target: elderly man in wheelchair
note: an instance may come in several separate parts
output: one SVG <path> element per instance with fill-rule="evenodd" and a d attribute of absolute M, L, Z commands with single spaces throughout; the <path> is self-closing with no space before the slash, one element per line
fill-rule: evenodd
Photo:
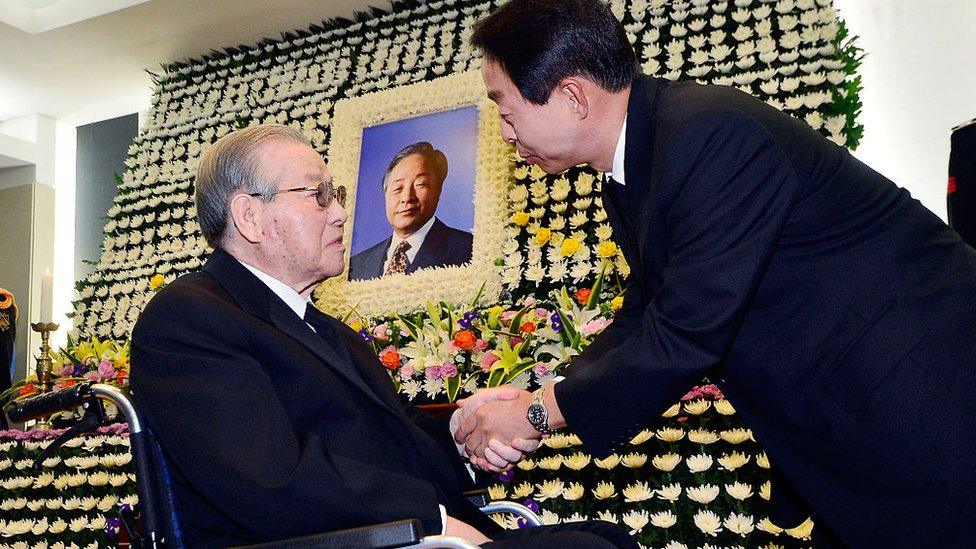
<path fill-rule="evenodd" d="M 449 414 L 435 416 L 401 404 L 385 369 L 361 337 L 341 322 L 318 311 L 310 301 L 311 291 L 323 280 L 343 273 L 346 253 L 343 240 L 345 189 L 334 181 L 326 165 L 300 132 L 283 126 L 254 126 L 225 135 L 201 158 L 196 177 L 196 208 L 201 231 L 215 252 L 200 271 L 178 278 L 152 298 L 133 331 L 131 387 L 143 428 L 158 441 L 158 459 L 142 459 L 167 469 L 173 498 L 171 518 L 187 545 L 210 547 L 252 544 L 285 545 L 283 540 L 407 519 L 411 538 L 423 533 L 459 538 L 458 542 L 495 547 L 637 547 L 622 528 L 597 521 L 504 531 L 462 495 L 472 480 L 452 437 Z M 512 446 L 493 442 L 489 469 L 505 469 L 535 447 L 535 442 L 515 441 Z M 363 546 L 374 543 L 368 535 L 324 546 Z"/>

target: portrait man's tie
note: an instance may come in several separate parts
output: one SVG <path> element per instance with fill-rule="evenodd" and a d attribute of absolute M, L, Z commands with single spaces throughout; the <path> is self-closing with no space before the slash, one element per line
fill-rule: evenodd
<path fill-rule="evenodd" d="M 395 249 L 385 273 L 385 275 L 404 273 L 409 265 L 409 261 L 407 257 L 406 252 L 410 249 L 411 245 L 406 241 L 401 241 Z"/>

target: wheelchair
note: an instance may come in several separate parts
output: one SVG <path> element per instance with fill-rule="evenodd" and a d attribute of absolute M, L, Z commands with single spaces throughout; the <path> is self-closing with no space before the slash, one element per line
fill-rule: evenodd
<path fill-rule="evenodd" d="M 68 410 L 83 409 L 82 419 L 58 437 L 36 458 L 33 467 L 38 470 L 44 460 L 70 439 L 114 421 L 105 411 L 102 400 L 113 403 L 128 423 L 131 449 L 137 482 L 138 511 L 123 512 L 121 519 L 122 527 L 128 535 L 132 549 L 177 549 L 185 547 L 166 460 L 158 443 L 151 431 L 144 427 L 130 399 L 119 388 L 106 384 L 86 382 L 59 391 L 43 394 L 18 402 L 7 411 L 12 422 L 21 423 Z M 246 546 L 250 549 L 280 548 L 287 549 L 336 549 L 354 547 L 370 549 L 405 548 L 442 548 L 473 549 L 477 546 L 461 538 L 442 535 L 424 535 L 422 524 L 418 519 L 406 519 L 392 522 Z M 540 517 L 523 505 L 509 501 L 485 502 L 481 495 L 480 509 L 487 513 L 508 513 L 521 518 L 527 525 L 538 526 L 542 524 Z"/>

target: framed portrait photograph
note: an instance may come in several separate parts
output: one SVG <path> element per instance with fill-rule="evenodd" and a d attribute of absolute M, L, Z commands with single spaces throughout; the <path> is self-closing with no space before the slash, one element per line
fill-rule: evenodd
<path fill-rule="evenodd" d="M 495 260 L 501 257 L 507 211 L 506 195 L 511 171 L 509 146 L 501 138 L 494 104 L 487 99 L 480 73 L 472 71 L 340 101 L 335 106 L 329 164 L 336 182 L 347 187 L 345 242 L 347 250 L 347 273 L 325 282 L 316 293 L 320 306 L 338 315 L 352 310 L 365 316 L 409 311 L 425 306 L 428 301 L 470 302 L 484 286 L 483 298 L 496 298 L 502 287 Z"/>

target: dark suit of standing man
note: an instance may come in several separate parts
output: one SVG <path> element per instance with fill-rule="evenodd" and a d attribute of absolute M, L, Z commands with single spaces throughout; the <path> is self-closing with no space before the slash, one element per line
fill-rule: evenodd
<path fill-rule="evenodd" d="M 541 388 L 536 407 L 528 393 L 472 411 L 457 434 L 471 454 L 481 454 L 485 440 L 537 436 L 539 429 L 570 427 L 599 456 L 618 448 L 705 374 L 717 381 L 778 468 L 772 489 L 774 520 L 791 527 L 812 508 L 821 542 L 861 547 L 972 546 L 976 536 L 967 522 L 976 514 L 976 473 L 967 457 L 976 454 L 976 416 L 972 402 L 976 380 L 976 255 L 943 223 L 908 194 L 802 123 L 735 89 L 638 77 L 626 33 L 599 0 L 512 0 L 479 25 L 472 40 L 487 56 L 483 72 L 489 96 L 498 103 L 503 134 L 527 161 L 555 174 L 581 162 L 613 175 L 602 195 L 614 233 L 631 268 L 622 310 L 614 322 L 576 361 L 565 380 Z"/>
<path fill-rule="evenodd" d="M 464 471 L 446 419 L 431 418 L 400 404 L 389 377 L 371 349 L 348 326 L 316 310 L 309 300 L 313 287 L 343 271 L 344 190 L 333 186 L 325 163 L 298 130 L 280 126 L 256 126 L 225 135 L 202 157 L 196 181 L 196 205 L 202 232 L 216 251 L 200 272 L 181 277 L 153 297 L 133 331 L 131 386 L 146 423 L 155 433 L 172 464 L 177 508 L 190 546 L 209 547 L 268 541 L 407 518 L 420 518 L 428 534 L 445 533 L 494 547 L 637 547 L 624 531 L 605 523 L 503 532 L 460 495 Z"/>
<path fill-rule="evenodd" d="M 350 258 L 349 280 L 366 280 L 392 274 L 409 274 L 423 268 L 463 265 L 471 261 L 473 237 L 470 233 L 447 226 L 434 216 L 448 171 L 448 161 L 443 152 L 434 148 L 429 142 L 422 141 L 406 146 L 394 156 L 384 174 L 383 187 L 386 216 L 392 230 L 391 236 Z"/>
<path fill-rule="evenodd" d="M 0 393 L 12 387 L 12 375 L 15 350 L 16 322 L 18 315 L 18 311 L 13 294 L 6 289 L 0 288 Z M 0 431 L 7 428 L 6 416 L 0 410 Z"/>

